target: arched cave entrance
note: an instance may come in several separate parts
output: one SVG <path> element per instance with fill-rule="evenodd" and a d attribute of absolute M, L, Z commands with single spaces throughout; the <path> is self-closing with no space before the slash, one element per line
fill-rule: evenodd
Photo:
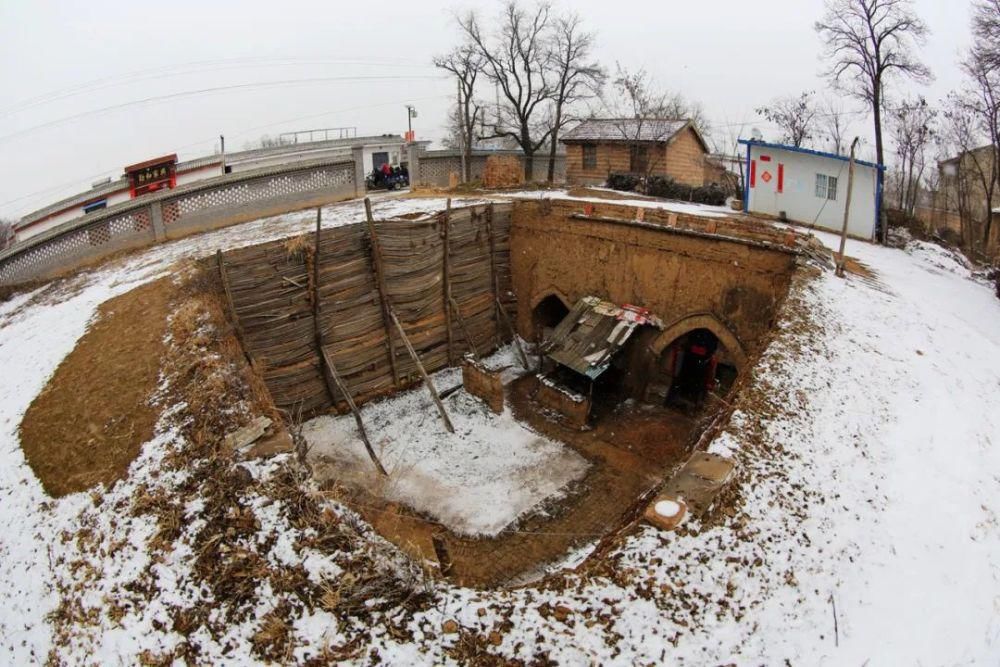
<path fill-rule="evenodd" d="M 738 364 L 737 359 L 716 334 L 706 328 L 694 328 L 679 336 L 663 348 L 658 358 L 647 389 L 647 401 L 689 410 L 700 410 L 712 397 L 723 398 L 728 394 L 736 379 Z"/>
<path fill-rule="evenodd" d="M 555 328 L 570 312 L 569 308 L 557 294 L 551 294 L 539 302 L 532 311 L 532 319 L 534 338 L 542 340 L 547 339 Z"/>

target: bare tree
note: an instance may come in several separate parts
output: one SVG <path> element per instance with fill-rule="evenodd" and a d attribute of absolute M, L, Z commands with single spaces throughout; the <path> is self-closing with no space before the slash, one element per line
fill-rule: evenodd
<path fill-rule="evenodd" d="M 1000 0 L 979 0 L 973 3 L 972 31 L 974 40 L 978 46 L 980 58 L 988 69 L 1000 69 Z"/>
<path fill-rule="evenodd" d="M 946 163 L 948 171 L 946 175 L 952 186 L 946 190 L 954 199 L 947 201 L 947 206 L 958 209 L 961 227 L 962 244 L 971 255 L 981 246 L 976 212 L 988 194 L 987 187 L 990 182 L 990 175 L 996 170 L 995 151 L 982 149 L 983 136 L 978 118 L 961 94 L 952 92 L 948 97 L 943 115 L 942 132 L 938 140 L 944 154 L 958 156 Z"/>
<path fill-rule="evenodd" d="M 978 169 L 983 185 L 985 197 L 985 222 L 982 241 L 984 246 L 989 245 L 993 224 L 997 181 L 1000 176 L 1000 62 L 997 57 L 999 47 L 995 40 L 1000 22 L 1000 3 L 995 0 L 980 0 L 974 4 L 972 24 L 973 44 L 961 67 L 971 85 L 960 99 L 976 119 L 978 127 L 989 143 L 982 160 L 988 165 L 988 169 Z"/>
<path fill-rule="evenodd" d="M 15 236 L 14 224 L 12 221 L 4 219 L 0 219 L 0 251 L 14 244 L 16 234 Z"/>
<path fill-rule="evenodd" d="M 900 76 L 919 82 L 930 81 L 931 75 L 927 67 L 913 56 L 914 48 L 924 42 L 928 29 L 912 9 L 910 0 L 827 0 L 825 15 L 815 25 L 815 29 L 825 43 L 827 60 L 831 63 L 826 73 L 836 86 L 868 105 L 873 115 L 877 162 L 884 165 L 884 151 L 882 131 L 882 113 L 885 89 L 893 77 Z M 884 244 L 887 231 L 884 227 L 880 238 Z"/>
<path fill-rule="evenodd" d="M 648 145 L 666 142 L 677 130 L 676 120 L 690 120 L 695 127 L 705 122 L 699 105 L 688 102 L 682 95 L 658 90 L 645 69 L 630 71 L 617 64 L 610 97 L 606 95 L 602 102 L 602 114 L 614 119 L 615 128 L 627 145 L 630 153 L 630 162 L 637 167 L 633 171 L 649 178 L 666 160 L 666 152 L 656 151 L 650 156 L 648 150 Z"/>
<path fill-rule="evenodd" d="M 821 122 L 821 133 L 830 143 L 831 151 L 839 155 L 843 153 L 845 148 L 845 139 L 847 132 L 847 113 L 839 102 L 831 98 L 827 98 L 820 105 L 819 117 Z"/>
<path fill-rule="evenodd" d="M 553 182 L 559 132 L 575 118 L 568 112 L 574 104 L 599 95 L 607 76 L 600 64 L 591 59 L 594 46 L 594 34 L 582 30 L 580 17 L 575 13 L 555 19 L 548 54 L 549 67 L 557 74 L 553 88 L 552 129 L 549 140 L 550 150 L 547 178 L 548 183 Z"/>
<path fill-rule="evenodd" d="M 711 129 L 709 121 L 700 102 L 687 99 L 682 93 L 675 91 L 666 91 L 662 96 L 662 102 L 658 113 L 664 118 L 687 119 L 703 134 L 709 133 Z"/>
<path fill-rule="evenodd" d="M 475 88 L 477 79 L 483 70 L 484 58 L 477 48 L 472 43 L 464 43 L 446 55 L 435 57 L 432 62 L 437 67 L 452 73 L 457 80 L 458 92 L 456 108 L 451 120 L 457 121 L 458 137 L 458 148 L 464 152 L 464 165 L 463 182 L 471 180 L 472 149 L 475 143 L 475 128 L 481 109 L 475 102 Z"/>
<path fill-rule="evenodd" d="M 553 94 L 552 76 L 548 67 L 549 50 L 547 38 L 551 25 L 551 9 L 549 4 L 543 2 L 535 6 L 530 12 L 521 7 L 516 0 L 511 0 L 505 4 L 493 34 L 484 33 L 479 16 L 473 11 L 459 17 L 458 22 L 465 36 L 484 61 L 483 70 L 489 80 L 496 85 L 503 99 L 493 131 L 493 137 L 512 137 L 524 152 L 526 178 L 532 181 L 534 174 L 534 157 L 537 151 L 549 141 L 554 127 L 545 127 L 546 108 Z"/>
<path fill-rule="evenodd" d="M 913 215 L 926 165 L 926 150 L 934 139 L 937 111 L 930 107 L 922 96 L 911 100 L 904 100 L 890 112 L 889 120 L 898 161 L 898 208 L 908 215 Z"/>
<path fill-rule="evenodd" d="M 791 96 L 774 99 L 768 106 L 756 108 L 756 113 L 781 129 L 782 133 L 780 141 L 801 148 L 807 141 L 813 137 L 814 129 L 814 122 L 817 112 L 813 99 L 814 91 L 806 91 L 797 96 Z"/>
<path fill-rule="evenodd" d="M 993 51 L 997 45 L 987 38 L 991 33 L 985 22 L 1000 15 L 1000 8 L 990 0 L 980 0 L 975 3 L 972 22 L 973 44 L 961 63 L 968 85 L 961 90 L 949 94 L 945 113 L 946 145 L 958 154 L 956 159 L 949 161 L 949 167 L 954 173 L 949 176 L 954 179 L 956 202 L 963 228 L 963 241 L 970 253 L 978 254 L 988 252 L 994 223 L 994 213 L 1000 193 L 997 182 L 1000 177 L 1000 69 L 995 64 Z"/>
<path fill-rule="evenodd" d="M 744 121 L 733 122 L 730 118 L 723 118 L 721 123 L 714 128 L 711 143 L 718 159 L 722 162 L 723 166 L 728 166 L 724 186 L 740 200 L 744 197 L 743 186 L 746 155 L 741 149 L 740 142 L 742 138 L 748 135 L 747 127 L 748 123 Z"/>
<path fill-rule="evenodd" d="M 242 147 L 246 150 L 252 150 L 262 148 L 273 148 L 295 144 L 294 140 L 290 137 L 274 136 L 265 134 L 260 136 L 257 140 L 245 142 Z"/>

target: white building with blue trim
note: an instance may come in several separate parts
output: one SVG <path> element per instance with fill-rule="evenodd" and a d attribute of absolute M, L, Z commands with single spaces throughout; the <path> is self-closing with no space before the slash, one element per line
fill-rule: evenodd
<path fill-rule="evenodd" d="M 770 215 L 808 226 L 820 228 L 839 233 L 843 227 L 848 181 L 849 157 L 802 148 L 753 140 L 739 140 L 746 148 L 746 162 L 744 172 L 744 211 Z M 875 236 L 881 205 L 884 166 L 856 159 L 847 234 L 856 238 L 870 240 Z"/>

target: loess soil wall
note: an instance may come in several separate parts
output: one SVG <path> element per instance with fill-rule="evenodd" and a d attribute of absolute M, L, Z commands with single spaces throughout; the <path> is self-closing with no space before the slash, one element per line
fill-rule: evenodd
<path fill-rule="evenodd" d="M 514 288 L 521 305 L 518 314 L 518 332 L 531 340 L 537 333 L 531 310 L 545 298 L 554 294 L 569 307 L 588 294 L 620 304 L 632 304 L 647 308 L 664 320 L 664 336 L 677 336 L 699 326 L 710 327 L 736 356 L 744 358 L 762 344 L 788 289 L 797 258 L 796 235 L 748 219 L 708 218 L 619 205 L 544 201 L 516 202 L 511 231 L 511 253 Z M 657 340 L 650 346 L 658 350 L 671 341 Z"/>

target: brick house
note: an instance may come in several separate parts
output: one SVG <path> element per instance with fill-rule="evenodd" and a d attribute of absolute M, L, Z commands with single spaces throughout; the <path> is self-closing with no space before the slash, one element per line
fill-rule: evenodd
<path fill-rule="evenodd" d="M 564 135 L 560 140 L 566 147 L 567 183 L 583 185 L 603 185 L 610 173 L 629 173 L 642 176 L 666 176 L 686 185 L 699 186 L 711 181 L 710 176 L 714 173 L 707 161 L 708 149 L 705 141 L 690 119 L 635 118 L 631 119 L 592 119 L 584 121 Z"/>
<path fill-rule="evenodd" d="M 916 217 L 940 232 L 942 227 L 952 230 L 961 243 L 973 243 L 979 250 L 992 257 L 1000 257 L 1000 178 L 994 183 L 991 202 L 985 187 L 993 170 L 994 159 L 1000 161 L 1000 151 L 991 145 L 986 145 L 939 162 L 939 187 L 932 199 L 931 211 L 915 209 Z M 990 231 L 988 239 L 983 239 L 988 225 Z M 964 224 L 966 238 L 962 238 Z"/>

